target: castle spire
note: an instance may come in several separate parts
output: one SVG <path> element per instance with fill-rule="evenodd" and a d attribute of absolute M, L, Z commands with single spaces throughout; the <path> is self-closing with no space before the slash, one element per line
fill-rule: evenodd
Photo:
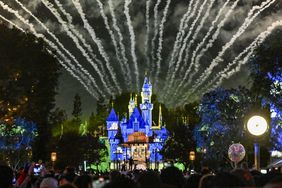
<path fill-rule="evenodd" d="M 138 97 L 136 93 L 135 97 L 134 102 L 135 100 L 135 105 L 137 108 L 138 102 L 137 101 L 137 97 Z"/>
<path fill-rule="evenodd" d="M 131 92 L 130 97 L 128 108 L 129 112 L 129 118 L 133 112 L 133 111 L 136 106 L 134 99 L 132 95 L 132 94 Z"/>
<path fill-rule="evenodd" d="M 162 112 L 161 103 L 159 106 L 159 117 L 158 124 L 158 128 L 161 128 L 162 124 Z"/>

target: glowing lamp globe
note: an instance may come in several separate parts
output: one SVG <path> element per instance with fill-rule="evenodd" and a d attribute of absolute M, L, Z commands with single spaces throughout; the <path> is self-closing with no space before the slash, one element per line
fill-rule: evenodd
<path fill-rule="evenodd" d="M 254 116 L 250 118 L 247 123 L 247 128 L 248 130 L 252 135 L 259 136 L 263 134 L 267 131 L 268 126 L 267 122 L 263 117 L 259 116 Z"/>
<path fill-rule="evenodd" d="M 234 143 L 236 144 L 232 144 L 229 148 L 228 151 L 228 155 L 229 159 L 233 162 L 238 163 L 242 160 L 244 159 L 245 155 L 245 149 L 243 145 L 239 143 Z"/>

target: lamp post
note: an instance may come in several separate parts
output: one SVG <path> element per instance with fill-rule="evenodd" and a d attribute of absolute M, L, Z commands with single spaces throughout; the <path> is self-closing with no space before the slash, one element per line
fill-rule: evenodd
<path fill-rule="evenodd" d="M 247 123 L 247 129 L 249 132 L 251 134 L 256 137 L 263 135 L 267 130 L 268 129 L 268 125 L 266 119 L 261 116 L 255 115 L 250 118 Z M 254 144 L 254 157 L 255 169 L 258 170 L 260 169 L 260 148 L 259 144 L 256 140 Z"/>
<path fill-rule="evenodd" d="M 56 152 L 52 152 L 51 155 L 52 166 L 54 170 L 55 161 L 57 160 L 57 153 Z"/>
<path fill-rule="evenodd" d="M 194 170 L 194 166 L 195 156 L 195 151 L 190 151 L 189 154 L 189 159 L 191 162 L 191 170 Z"/>

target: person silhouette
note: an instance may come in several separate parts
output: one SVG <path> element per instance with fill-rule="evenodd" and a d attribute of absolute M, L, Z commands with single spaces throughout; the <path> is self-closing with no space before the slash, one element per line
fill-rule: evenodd
<path fill-rule="evenodd" d="M 134 161 L 132 157 L 130 157 L 129 160 L 129 170 L 132 171 L 132 168 L 134 164 Z"/>

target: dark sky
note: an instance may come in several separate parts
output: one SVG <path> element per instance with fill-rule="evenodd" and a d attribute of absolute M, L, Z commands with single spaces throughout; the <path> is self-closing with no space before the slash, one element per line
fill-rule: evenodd
<path fill-rule="evenodd" d="M 77 92 L 81 97 L 82 106 L 83 114 L 83 118 L 88 118 L 91 113 L 91 112 L 95 112 L 95 107 L 96 103 L 95 102 L 96 100 L 87 92 L 85 90 L 77 80 L 73 78 L 70 74 L 63 70 L 59 80 L 60 84 L 59 85 L 58 94 L 56 98 L 57 107 L 59 107 L 66 110 L 69 116 L 71 115 L 73 107 L 73 102 L 74 96 Z"/>
<path fill-rule="evenodd" d="M 123 92 L 139 92 L 146 71 L 153 84 L 153 88 L 159 99 L 170 107 L 174 107 L 198 99 L 204 93 L 218 86 L 232 87 L 249 84 L 247 63 L 254 51 L 256 45 L 261 43 L 274 29 L 282 25 L 282 10 L 280 0 L 189 0 L 146 0 L 141 1 L 119 0 L 1 0 L 0 4 L 0 14 L 18 27 L 30 31 L 39 37 L 43 37 L 65 68 L 60 79 L 59 95 L 57 97 L 57 105 L 71 112 L 73 96 L 77 93 L 81 95 L 83 108 L 87 115 L 95 109 L 95 100 L 100 97 L 108 98 Z"/>

